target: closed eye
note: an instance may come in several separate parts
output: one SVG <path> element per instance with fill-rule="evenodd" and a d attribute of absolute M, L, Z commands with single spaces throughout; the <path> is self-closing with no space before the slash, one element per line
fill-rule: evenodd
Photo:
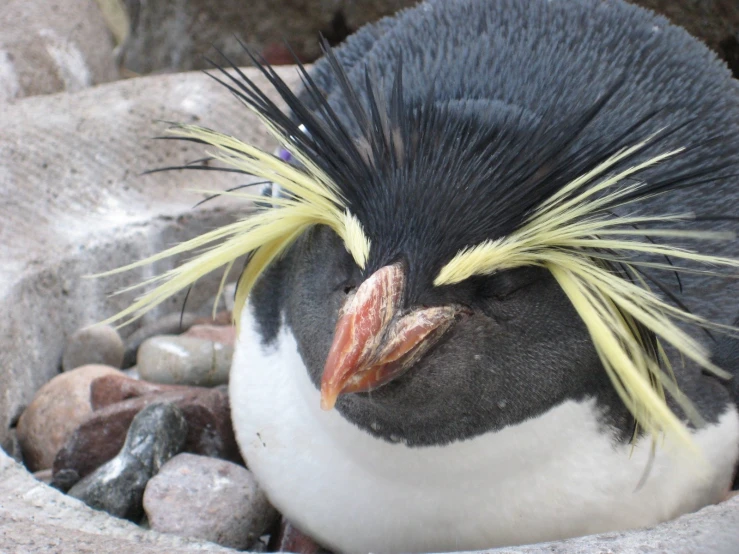
<path fill-rule="evenodd" d="M 478 293 L 485 298 L 494 299 L 504 301 L 517 294 L 524 291 L 544 278 L 546 274 L 539 268 L 527 267 L 523 267 L 504 271 L 482 278 L 482 282 Z"/>

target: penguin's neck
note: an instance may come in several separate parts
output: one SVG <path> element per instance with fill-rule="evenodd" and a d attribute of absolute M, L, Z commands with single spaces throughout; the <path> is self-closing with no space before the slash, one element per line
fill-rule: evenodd
<path fill-rule="evenodd" d="M 644 484 L 638 486 L 650 462 L 651 441 L 646 440 L 634 447 L 618 444 L 601 424 L 596 400 L 568 401 L 535 418 L 505 429 L 444 446 L 410 448 L 401 442 L 394 444 L 374 437 L 345 420 L 335 411 L 321 411 L 318 391 L 310 381 L 291 330 L 284 324 L 274 344 L 264 346 L 249 309 L 245 309 L 231 376 L 231 410 L 237 439 L 249 466 L 275 506 L 304 531 L 332 549 L 344 552 L 422 552 L 464 550 L 545 541 L 592 533 L 652 525 L 720 500 L 728 489 L 739 447 L 739 421 L 735 408 L 726 411 L 716 424 L 694 434 L 709 463 L 699 467 L 693 458 L 668 443 L 658 448 Z"/>

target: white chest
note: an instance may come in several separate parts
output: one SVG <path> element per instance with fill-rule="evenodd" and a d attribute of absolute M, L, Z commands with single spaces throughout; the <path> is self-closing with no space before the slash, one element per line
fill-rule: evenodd
<path fill-rule="evenodd" d="M 378 440 L 343 419 L 336 411 L 324 412 L 319 408 L 319 393 L 309 380 L 292 336 L 284 326 L 276 347 L 264 349 L 254 329 L 250 311 L 245 309 L 231 376 L 231 407 L 236 437 L 249 466 L 276 507 L 303 530 L 333 550 L 346 553 L 460 551 L 551 540 L 598 532 L 651 525 L 720 500 L 730 485 L 734 464 L 739 454 L 739 419 L 735 409 L 725 412 L 718 424 L 699 431 L 695 438 L 709 462 L 702 467 L 667 444 L 658 449 L 646 484 L 636 491 L 649 459 L 650 441 L 637 445 L 632 454 L 630 446 L 614 446 L 598 429 L 594 401 L 563 403 L 540 417 L 494 433 L 442 447 L 411 448 Z"/>

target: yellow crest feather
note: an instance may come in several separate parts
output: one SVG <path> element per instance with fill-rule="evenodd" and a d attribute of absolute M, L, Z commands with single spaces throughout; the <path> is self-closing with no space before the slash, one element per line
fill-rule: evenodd
<path fill-rule="evenodd" d="M 528 265 L 545 267 L 551 272 L 586 325 L 602 363 L 620 397 L 642 427 L 654 434 L 669 431 L 687 445 L 692 445 L 687 428 L 666 405 L 664 393 L 666 388 L 690 419 L 700 425 L 701 419 L 689 400 L 678 389 L 660 341 L 668 343 L 684 356 L 722 377 L 729 376 L 710 361 L 709 353 L 692 337 L 680 329 L 675 320 L 726 330 L 735 330 L 731 327 L 712 323 L 669 304 L 652 292 L 634 268 L 641 266 L 679 271 L 683 268 L 656 262 L 634 260 L 630 253 L 656 254 L 713 265 L 739 268 L 739 260 L 703 254 L 674 246 L 636 240 L 640 236 L 655 236 L 709 240 L 733 239 L 733 233 L 635 228 L 635 225 L 685 221 L 691 218 L 690 214 L 636 217 L 607 214 L 601 209 L 638 189 L 643 184 L 620 185 L 621 181 L 680 152 L 680 149 L 662 154 L 608 177 L 581 191 L 577 191 L 646 145 L 648 140 L 616 154 L 588 173 L 571 182 L 542 204 L 519 230 L 504 238 L 487 241 L 461 251 L 441 269 L 434 282 L 437 286 L 457 283 L 474 275 L 482 275 Z M 637 322 L 657 336 L 657 357 L 648 354 L 637 327 Z M 609 260 L 618 262 L 630 272 L 631 281 L 608 270 L 604 263 Z M 603 252 L 616 252 L 622 255 L 614 259 Z M 668 369 L 670 376 L 660 367 L 660 360 Z M 712 273 L 691 269 L 686 271 Z"/>
<path fill-rule="evenodd" d="M 197 126 L 183 125 L 171 129 L 170 133 L 183 138 L 197 140 L 218 148 L 216 153 L 210 153 L 214 159 L 253 175 L 276 183 L 288 193 L 284 197 L 270 198 L 271 207 L 180 244 L 148 258 L 95 276 L 101 277 L 131 270 L 181 253 L 205 249 L 196 257 L 161 275 L 124 290 L 128 291 L 155 284 L 155 288 L 136 299 L 129 307 L 110 318 L 106 322 L 122 321 L 124 325 L 133 321 L 171 296 L 195 283 L 200 278 L 219 268 L 226 268 L 218 294 L 223 290 L 226 276 L 237 258 L 250 254 L 250 259 L 238 282 L 233 319 L 238 322 L 247 298 L 258 278 L 271 263 L 288 249 L 301 234 L 313 225 L 326 225 L 337 233 L 358 265 L 364 267 L 370 251 L 370 243 L 357 219 L 349 211 L 335 184 L 316 166 L 296 149 L 262 117 L 270 132 L 305 166 L 299 169 L 273 155 L 228 136 Z M 232 191 L 221 194 L 264 203 L 265 198 L 253 194 Z"/>

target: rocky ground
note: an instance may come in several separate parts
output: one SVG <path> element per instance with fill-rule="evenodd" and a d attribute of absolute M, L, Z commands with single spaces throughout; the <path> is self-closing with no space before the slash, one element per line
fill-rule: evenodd
<path fill-rule="evenodd" d="M 238 453 L 228 415 L 227 376 L 234 339 L 228 305 L 219 305 L 215 319 L 208 316 L 213 299 L 202 299 L 192 312 L 170 308 L 124 336 L 108 326 L 89 326 L 95 319 L 75 294 L 80 270 L 62 263 L 88 249 L 89 225 L 105 229 L 142 222 L 124 204 L 146 206 L 149 214 L 172 218 L 166 201 L 181 194 L 181 186 L 168 182 L 157 206 L 146 200 L 150 185 L 136 174 L 153 166 L 195 158 L 190 150 L 140 145 L 156 132 L 152 119 L 222 121 L 224 130 L 233 123 L 233 105 L 214 101 L 215 88 L 199 75 L 161 75 L 206 67 L 214 44 L 240 65 L 249 61 L 238 42 L 246 42 L 273 64 L 289 63 L 294 59 L 282 40 L 287 40 L 300 60 L 310 62 L 319 56 L 318 33 L 335 45 L 363 24 L 415 3 L 411 0 L 158 0 L 4 0 L 0 5 L 0 119 L 5 127 L 0 142 L 0 189 L 6 196 L 0 216 L 0 243 L 4 247 L 0 281 L 4 286 L 0 378 L 0 443 L 6 452 L 24 463 L 38 480 L 32 481 L 0 453 L 0 549 L 29 552 L 111 551 L 125 544 L 139 552 L 219 548 L 188 542 L 170 542 L 160 548 L 130 527 L 120 527 L 81 511 L 68 498 L 51 495 L 41 482 L 99 509 L 148 529 L 209 541 L 234 549 L 318 552 L 319 548 L 271 509 Z M 739 74 L 739 4 L 734 0 L 638 0 L 639 4 L 660 11 L 707 42 Z M 603 541 L 624 554 L 677 538 L 686 552 L 739 524 L 738 499 L 659 529 L 651 537 L 643 532 L 608 536 Z M 541 547 L 544 552 L 588 552 L 599 546 L 596 538 Z M 49 301 L 48 315 L 27 298 L 34 295 L 79 305 L 64 313 Z M 134 255 L 123 247 L 119 257 L 105 260 L 116 266 Z M 18 285 L 33 274 L 32 288 Z M 248 117 L 239 122 L 253 135 Z M 110 291 L 93 289 L 101 298 Z M 133 232 L 131 243 L 143 240 Z"/>
<path fill-rule="evenodd" d="M 63 372 L 41 387 L 18 421 L 17 436 L 26 467 L 43 481 L 94 508 L 154 530 L 207 540 L 236 549 L 266 550 L 269 544 L 280 547 L 270 536 L 279 529 L 278 517 L 239 455 L 229 416 L 228 375 L 235 337 L 230 311 L 222 311 L 212 318 L 188 312 L 172 313 L 145 325 L 124 340 L 111 326 L 99 325 L 79 329 L 70 335 L 61 358 Z M 233 285 L 226 287 L 226 298 L 233 298 Z"/>

